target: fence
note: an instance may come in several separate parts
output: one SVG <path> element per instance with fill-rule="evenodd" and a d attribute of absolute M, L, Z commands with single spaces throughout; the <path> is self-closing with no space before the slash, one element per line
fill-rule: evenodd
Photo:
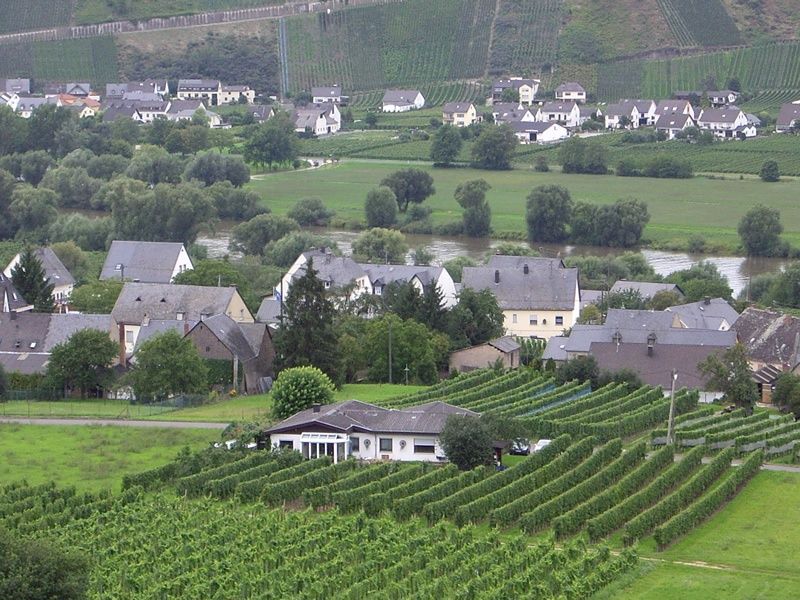
<path fill-rule="evenodd" d="M 34 396 L 43 393 L 39 390 L 9 390 L 0 402 L 0 417 L 51 418 L 75 418 L 79 417 L 113 419 L 140 419 L 167 413 L 185 408 L 203 405 L 210 401 L 207 395 L 181 395 L 161 401 L 146 403 L 135 403 L 125 399 L 100 398 L 83 400 L 72 398 L 50 399 L 44 396 Z"/>

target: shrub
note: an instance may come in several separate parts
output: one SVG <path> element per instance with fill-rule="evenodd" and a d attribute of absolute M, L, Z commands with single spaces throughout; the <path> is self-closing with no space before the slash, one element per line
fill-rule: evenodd
<path fill-rule="evenodd" d="M 272 409 L 274 417 L 278 419 L 284 419 L 315 404 L 329 404 L 333 397 L 334 387 L 329 377 L 318 368 L 309 366 L 304 366 L 287 369 L 281 372 L 276 381 L 272 391 L 273 408 Z"/>
<path fill-rule="evenodd" d="M 288 211 L 287 216 L 304 226 L 327 226 L 330 222 L 331 218 L 335 215 L 335 211 L 327 209 L 321 199 L 312 197 L 299 199 L 292 208 Z"/>
<path fill-rule="evenodd" d="M 763 164 L 759 173 L 760 178 L 765 182 L 777 182 L 780 178 L 780 170 L 776 161 L 772 160 L 766 160 Z"/>

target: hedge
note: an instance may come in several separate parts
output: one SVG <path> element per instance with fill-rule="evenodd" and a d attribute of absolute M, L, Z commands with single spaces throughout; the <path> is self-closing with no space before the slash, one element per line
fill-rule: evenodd
<path fill-rule="evenodd" d="M 448 479 L 426 490 L 421 491 L 393 503 L 391 509 L 392 515 L 399 520 L 407 520 L 411 515 L 421 513 L 427 503 L 436 501 L 451 495 L 468 486 L 487 477 L 492 471 L 486 467 L 479 467 L 472 470 L 463 472 L 456 477 Z"/>
<path fill-rule="evenodd" d="M 489 494 L 543 467 L 568 448 L 571 442 L 571 436 L 563 435 L 555 439 L 546 447 L 540 451 L 530 455 L 515 466 L 495 474 L 446 498 L 429 504 L 424 508 L 424 514 L 429 523 L 433 523 L 443 518 L 453 516 L 457 508 Z"/>
<path fill-rule="evenodd" d="M 561 539 L 578 531 L 586 524 L 587 520 L 612 508 L 638 491 L 674 461 L 674 452 L 671 445 L 656 452 L 635 470 L 624 477 L 616 484 L 589 500 L 553 520 L 552 525 L 556 538 Z"/>
<path fill-rule="evenodd" d="M 795 421 L 792 416 L 787 420 L 775 421 L 779 423 L 775 428 L 764 429 L 748 435 L 736 436 L 735 441 L 737 447 L 747 444 L 763 440 L 771 440 L 783 438 L 785 436 L 789 436 L 788 441 L 794 438 L 790 435 L 794 432 L 800 434 L 800 421 Z"/>
<path fill-rule="evenodd" d="M 619 504 L 609 509 L 597 516 L 587 521 L 587 530 L 591 542 L 595 542 L 615 531 L 627 522 L 634 518 L 649 506 L 658 501 L 664 494 L 691 475 L 700 464 L 705 452 L 705 447 L 699 446 L 686 453 L 681 461 L 674 464 L 650 483 L 643 489 L 624 500 Z"/>
<path fill-rule="evenodd" d="M 741 436 L 745 436 L 768 429 L 769 427 L 794 421 L 794 415 L 785 415 L 775 419 L 760 419 L 756 422 L 746 423 L 734 428 L 722 432 L 706 435 L 706 444 L 710 444 L 718 442 L 731 440 Z"/>
<path fill-rule="evenodd" d="M 658 502 L 653 506 L 640 514 L 627 524 L 623 536 L 623 541 L 626 545 L 630 545 L 650 532 L 657 526 L 670 518 L 701 495 L 706 490 L 728 469 L 735 454 L 734 449 L 725 449 L 675 491 Z"/>
<path fill-rule="evenodd" d="M 719 486 L 654 530 L 654 538 L 660 551 L 671 543 L 697 526 L 712 515 L 737 494 L 742 487 L 758 472 L 763 461 L 763 452 L 759 451 L 750 454 L 744 461 L 741 466 L 731 469 Z"/>
<path fill-rule="evenodd" d="M 645 458 L 646 443 L 641 442 L 620 456 L 597 473 L 585 479 L 551 500 L 539 505 L 532 511 L 522 516 L 520 520 L 520 525 L 525 532 L 531 534 L 547 524 L 556 517 L 565 513 L 577 505 L 590 499 L 615 484 L 625 475 Z M 609 442 L 610 446 L 616 442 Z M 619 446 L 621 451 L 621 440 Z"/>

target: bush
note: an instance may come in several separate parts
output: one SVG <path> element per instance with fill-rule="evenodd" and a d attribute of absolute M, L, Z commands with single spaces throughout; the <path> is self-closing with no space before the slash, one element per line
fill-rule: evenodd
<path fill-rule="evenodd" d="M 369 191 L 366 198 L 364 207 L 367 226 L 371 228 L 378 227 L 390 227 L 396 223 L 398 208 L 395 194 L 391 189 L 385 186 L 382 186 Z"/>
<path fill-rule="evenodd" d="M 328 376 L 316 367 L 305 366 L 286 369 L 280 373 L 272 390 L 273 416 L 277 419 L 284 419 L 315 404 L 329 404 L 333 400 L 334 385 Z"/>
<path fill-rule="evenodd" d="M 335 215 L 335 211 L 327 209 L 320 198 L 303 198 L 297 201 L 293 207 L 287 212 L 287 216 L 304 226 L 327 226 L 330 222 L 331 218 Z"/>
<path fill-rule="evenodd" d="M 780 178 L 780 170 L 776 161 L 772 160 L 766 160 L 762 166 L 759 175 L 763 182 L 777 182 Z"/>

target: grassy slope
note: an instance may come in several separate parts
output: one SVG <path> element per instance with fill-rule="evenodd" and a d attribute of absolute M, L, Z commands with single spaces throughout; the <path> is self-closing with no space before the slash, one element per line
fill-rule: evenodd
<path fill-rule="evenodd" d="M 658 553 L 642 550 L 643 556 L 666 562 L 644 563 L 635 577 L 627 577 L 596 596 L 594 600 L 619 599 L 676 599 L 676 590 L 680 590 L 680 598 L 703 600 L 712 597 L 723 597 L 729 600 L 748 600 L 754 598 L 785 599 L 796 598 L 800 583 L 800 573 L 796 559 L 797 540 L 800 533 L 800 474 L 761 471 L 733 501 L 714 517 L 664 552 Z M 700 562 L 719 567 L 715 569 L 686 564 Z"/>
<path fill-rule="evenodd" d="M 184 447 L 200 448 L 218 439 L 218 432 L 205 430 L 183 429 L 138 429 L 127 427 L 116 427 L 0 425 L 0 484 L 25 478 L 34 485 L 55 479 L 60 485 L 74 485 L 83 490 L 110 488 L 118 490 L 124 473 L 141 471 L 169 462 Z"/>
<path fill-rule="evenodd" d="M 107 0 L 78 0 L 75 16 L 75 21 L 79 24 L 95 23 L 119 19 L 142 19 L 194 13 L 279 4 L 283 4 L 287 0 L 165 0 L 149 1 L 135 0 L 129 3 L 131 8 L 125 13 L 120 13 L 112 10 Z"/>
<path fill-rule="evenodd" d="M 780 210 L 787 236 L 795 242 L 800 241 L 800 208 L 796 201 L 800 187 L 800 181 L 786 181 L 767 187 L 758 180 L 714 180 L 703 178 L 684 180 L 663 180 L 606 176 L 566 175 L 558 172 L 540 173 L 524 170 L 493 172 L 470 169 L 436 170 L 423 163 L 415 165 L 433 173 L 437 193 L 426 202 L 434 210 L 433 221 L 439 223 L 461 219 L 461 211 L 453 198 L 455 187 L 464 180 L 483 178 L 493 187 L 487 195 L 493 212 L 493 226 L 496 232 L 525 232 L 525 197 L 536 185 L 555 184 L 568 187 L 574 199 L 600 204 L 610 203 L 620 198 L 633 197 L 647 201 L 652 218 L 645 234 L 646 238 L 663 242 L 684 239 L 693 233 L 703 234 L 710 241 L 735 246 L 737 242 L 736 228 L 741 217 L 751 205 L 761 202 Z M 408 164 L 403 162 L 374 162 L 348 161 L 335 166 L 302 173 L 288 172 L 268 175 L 249 184 L 261 194 L 272 211 L 282 215 L 300 198 L 313 195 L 325 199 L 327 205 L 337 211 L 337 218 L 363 221 L 363 200 L 367 192 L 388 174 Z"/>

